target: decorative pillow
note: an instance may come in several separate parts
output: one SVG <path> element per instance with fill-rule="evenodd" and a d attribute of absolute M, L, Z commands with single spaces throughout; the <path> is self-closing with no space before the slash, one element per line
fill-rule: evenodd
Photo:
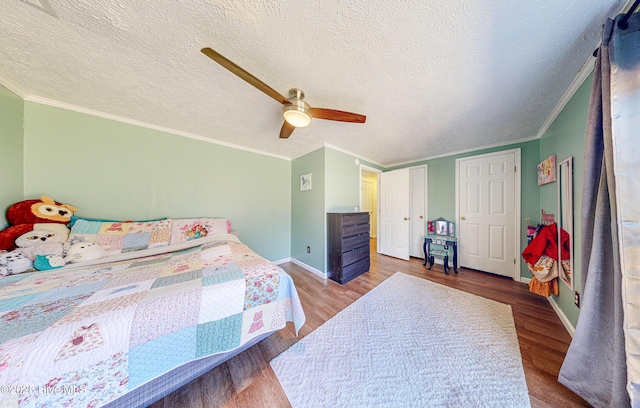
<path fill-rule="evenodd" d="M 81 220 L 97 222 L 142 222 L 157 221 L 166 220 L 167 218 L 166 217 L 147 220 L 119 220 L 107 219 L 95 218 L 77 217 L 74 215 L 75 216 L 71 216 L 71 219 L 68 225 L 69 228 L 73 227 L 76 221 Z"/>
<path fill-rule="evenodd" d="M 189 241 L 194 239 L 203 238 L 207 236 L 219 234 L 226 234 L 231 232 L 231 224 L 227 219 L 221 218 L 195 218 L 191 219 L 174 219 L 172 220 L 170 245 L 178 243 Z"/>
<path fill-rule="evenodd" d="M 73 243 L 80 242 L 95 242 L 104 247 L 107 255 L 130 252 L 145 249 L 166 246 L 169 244 L 172 220 L 168 219 L 157 221 L 135 222 L 111 222 L 91 221 L 83 219 L 77 219 L 71 229 L 71 233 L 68 240 Z"/>

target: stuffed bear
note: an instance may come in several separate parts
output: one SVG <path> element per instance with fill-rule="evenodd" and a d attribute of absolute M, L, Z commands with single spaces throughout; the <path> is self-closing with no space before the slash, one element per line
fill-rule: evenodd
<path fill-rule="evenodd" d="M 62 234 L 63 230 L 57 230 L 58 223 L 68 231 L 64 225 L 70 222 L 72 216 L 77 209 L 73 206 L 57 202 L 47 196 L 43 196 L 38 200 L 34 199 L 30 200 L 26 200 L 13 204 L 7 211 L 6 218 L 10 226 L 4 230 L 0 232 L 0 250 L 10 250 L 16 248 L 15 240 L 20 236 L 30 231 L 48 229 Z"/>
<path fill-rule="evenodd" d="M 34 231 L 25 233 L 16 239 L 16 243 L 23 254 L 32 261 L 34 261 L 37 255 L 56 255 L 63 256 L 65 252 L 65 238 L 53 231 L 44 230 L 40 231 Z"/>
<path fill-rule="evenodd" d="M 64 261 L 69 263 L 80 262 L 98 259 L 106 256 L 106 252 L 104 248 L 100 245 L 94 242 L 79 242 L 71 245 L 68 250 L 64 259 Z"/>
<path fill-rule="evenodd" d="M 31 260 L 24 255 L 20 250 L 15 250 L 11 252 L 6 252 L 0 253 L 0 276 L 6 276 L 23 272 L 29 270 L 33 269 L 33 265 Z"/>

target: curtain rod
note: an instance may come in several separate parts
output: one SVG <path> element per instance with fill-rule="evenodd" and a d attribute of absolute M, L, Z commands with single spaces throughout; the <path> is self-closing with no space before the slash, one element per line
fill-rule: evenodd
<path fill-rule="evenodd" d="M 623 30 L 625 30 L 629 27 L 628 20 L 630 18 L 631 14 L 633 14 L 640 4 L 640 0 L 635 0 L 634 4 L 633 4 L 629 10 L 625 15 L 618 23 L 618 27 Z"/>
<path fill-rule="evenodd" d="M 618 24 L 618 28 L 624 30 L 625 30 L 629 27 L 628 20 L 630 17 L 640 5 L 640 0 L 635 0 L 635 1 L 631 7 L 623 17 L 623 18 L 619 20 Z M 593 56 L 596 57 L 598 52 L 599 47 L 593 52 Z"/>

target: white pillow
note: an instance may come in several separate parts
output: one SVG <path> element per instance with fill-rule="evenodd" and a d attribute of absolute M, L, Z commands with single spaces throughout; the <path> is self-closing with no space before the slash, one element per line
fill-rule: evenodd
<path fill-rule="evenodd" d="M 170 243 L 169 244 L 171 245 L 209 236 L 220 234 L 226 234 L 231 232 L 231 224 L 227 219 L 221 218 L 193 218 L 189 219 L 172 219 Z"/>

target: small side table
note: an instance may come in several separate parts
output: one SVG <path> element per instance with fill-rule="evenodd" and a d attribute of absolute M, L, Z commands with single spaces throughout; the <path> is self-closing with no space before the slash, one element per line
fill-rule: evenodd
<path fill-rule="evenodd" d="M 431 244 L 438 245 L 442 245 L 447 252 L 450 245 L 453 250 L 453 268 L 455 273 L 458 274 L 457 265 L 458 267 L 457 258 L 457 238 L 443 235 L 438 235 L 430 234 L 425 236 L 423 246 L 423 251 L 425 255 L 423 266 L 426 266 L 428 260 L 430 264 L 429 268 L 430 270 L 434 263 L 434 257 L 430 255 L 431 249 Z M 446 275 L 447 273 L 448 265 L 446 263 L 444 269 Z M 448 259 L 446 257 L 444 261 L 448 263 Z"/>

